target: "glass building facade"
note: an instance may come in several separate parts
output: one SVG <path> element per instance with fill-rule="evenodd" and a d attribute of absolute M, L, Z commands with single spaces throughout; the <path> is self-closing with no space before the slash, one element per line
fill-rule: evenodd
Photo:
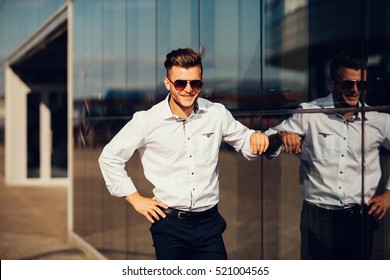
<path fill-rule="evenodd" d="M 7 64 L 28 84 L 38 84 L 51 90 L 45 96 L 38 89 L 27 96 L 28 131 L 26 167 L 28 180 L 42 175 L 42 157 L 39 161 L 40 140 L 33 126 L 42 118 L 39 104 L 43 102 L 51 109 L 52 150 L 50 178 L 63 177 L 69 179 L 69 228 L 74 240 L 83 240 L 107 259 L 154 259 L 154 253 L 148 222 L 123 200 L 109 195 L 98 167 L 97 160 L 104 145 L 131 119 L 134 112 L 147 109 L 166 97 L 167 92 L 163 84 L 165 54 L 180 47 L 190 47 L 202 53 L 204 72 L 203 97 L 224 104 L 238 120 L 253 129 L 264 130 L 278 124 L 289 116 L 299 104 L 328 94 L 327 79 L 330 58 L 342 49 L 359 49 L 369 56 L 367 102 L 375 110 L 390 113 L 390 2 L 385 0 L 186 0 L 114 0 L 32 1 L 19 0 L 0 2 L 0 36 L 7 39 L 0 43 L 0 61 Z M 227 145 L 222 145 L 220 153 L 220 211 L 228 223 L 224 238 L 230 259 L 300 259 L 299 217 L 302 203 L 299 186 L 299 156 L 284 154 L 273 160 L 262 158 L 251 163 Z M 16 60 L 10 55 L 53 14 L 61 8 L 66 10 L 66 19 L 59 22 L 50 41 L 42 47 L 46 56 L 37 50 L 35 55 Z M 373 259 L 390 259 L 390 219 L 388 214 L 380 223 L 380 228 L 375 234 Z M 127 164 L 127 171 L 142 194 L 151 195 L 152 186 L 144 177 L 138 153 Z M 387 151 L 382 151 L 383 177 L 378 188 L 382 191 L 387 181 L 390 165 Z M 27 67 L 33 61 L 49 65 L 41 76 Z M 5 89 L 4 72 L 0 72 L 0 85 Z"/>

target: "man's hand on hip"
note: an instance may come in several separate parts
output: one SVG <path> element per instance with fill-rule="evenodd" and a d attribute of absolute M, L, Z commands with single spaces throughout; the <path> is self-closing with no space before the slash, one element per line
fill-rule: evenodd
<path fill-rule="evenodd" d="M 160 209 L 162 208 L 167 209 L 168 207 L 167 205 L 161 202 L 156 200 L 153 198 L 149 198 L 141 196 L 138 192 L 136 192 L 132 194 L 125 197 L 126 200 L 133 206 L 135 210 L 144 216 L 152 223 L 154 223 L 154 220 L 159 220 L 161 216 L 162 218 L 166 217 L 165 213 Z"/>

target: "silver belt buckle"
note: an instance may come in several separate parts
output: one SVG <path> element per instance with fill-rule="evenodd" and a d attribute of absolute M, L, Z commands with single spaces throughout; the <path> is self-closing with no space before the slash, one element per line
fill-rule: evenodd
<path fill-rule="evenodd" d="M 187 214 L 185 211 L 179 211 L 177 215 L 179 219 L 184 220 Z"/>

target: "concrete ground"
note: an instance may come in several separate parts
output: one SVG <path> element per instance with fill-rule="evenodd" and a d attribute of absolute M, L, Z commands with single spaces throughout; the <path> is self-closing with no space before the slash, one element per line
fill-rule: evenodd
<path fill-rule="evenodd" d="M 5 187 L 2 179 L 0 185 L 0 259 L 5 260 L 77 260 L 89 259 L 86 255 L 76 248 L 67 242 L 67 193 L 66 188 L 58 187 Z"/>

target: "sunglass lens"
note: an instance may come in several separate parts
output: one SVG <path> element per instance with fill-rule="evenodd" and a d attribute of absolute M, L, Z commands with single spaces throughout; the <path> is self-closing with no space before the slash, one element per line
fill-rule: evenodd
<path fill-rule="evenodd" d="M 348 89 L 348 90 L 353 88 L 355 83 L 354 81 L 349 80 L 345 80 L 341 82 L 341 87 L 344 89 Z"/>
<path fill-rule="evenodd" d="M 187 84 L 187 81 L 183 80 L 176 80 L 174 83 L 174 85 L 176 89 L 176 90 L 180 91 L 184 90 Z"/>
<path fill-rule="evenodd" d="M 365 89 L 366 87 L 367 82 L 365 81 L 360 81 L 344 80 L 346 81 L 342 81 L 341 84 L 340 84 L 343 89 L 349 90 L 353 88 L 356 82 L 356 84 L 358 89 L 361 90 L 363 86 Z"/>
<path fill-rule="evenodd" d="M 196 92 L 198 92 L 201 90 L 203 83 L 201 80 L 194 80 L 190 81 L 191 88 Z M 174 83 L 175 88 L 179 91 L 183 91 L 186 87 L 187 85 L 187 81 L 185 80 L 176 80 Z"/>
<path fill-rule="evenodd" d="M 197 92 L 201 90 L 203 83 L 201 80 L 194 80 L 190 82 L 191 88 L 195 91 Z"/>

